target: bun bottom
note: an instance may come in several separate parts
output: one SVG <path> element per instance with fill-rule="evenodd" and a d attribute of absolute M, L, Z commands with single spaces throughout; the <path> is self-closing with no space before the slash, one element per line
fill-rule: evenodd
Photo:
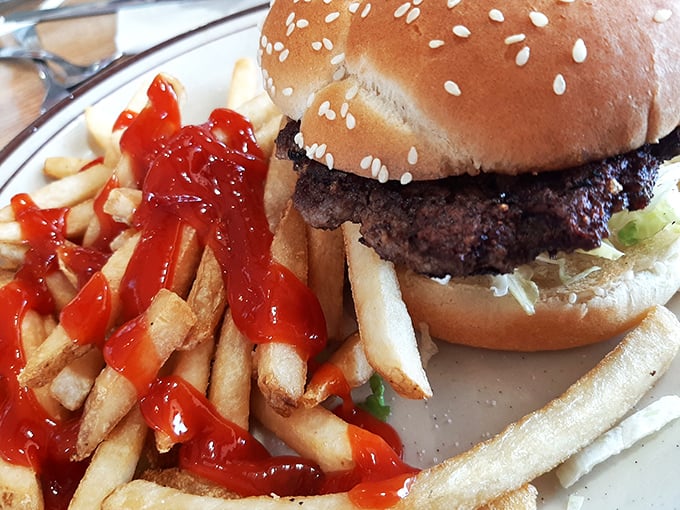
<path fill-rule="evenodd" d="M 564 257 L 564 264 L 568 274 L 575 275 L 592 266 L 601 268 L 566 286 L 559 278 L 557 265 L 537 261 L 531 265 L 540 293 L 534 315 L 528 315 L 512 296 L 495 297 L 490 287 L 490 277 L 476 277 L 454 279 L 446 285 L 404 269 L 397 268 L 403 297 L 415 324 L 426 323 L 432 336 L 453 343 L 498 350 L 523 351 L 560 350 L 607 340 L 635 326 L 643 317 L 647 309 L 656 304 L 665 304 L 680 287 L 680 225 L 670 225 L 653 237 L 627 249 L 619 260 L 613 261 L 576 253 Z"/>

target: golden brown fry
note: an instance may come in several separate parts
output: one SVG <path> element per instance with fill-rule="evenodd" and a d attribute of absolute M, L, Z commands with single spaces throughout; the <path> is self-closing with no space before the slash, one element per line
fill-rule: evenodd
<path fill-rule="evenodd" d="M 256 63 L 253 59 L 244 57 L 237 60 L 232 71 L 232 76 L 226 103 L 226 108 L 235 109 L 250 100 L 258 94 L 260 87 L 260 73 Z"/>
<path fill-rule="evenodd" d="M 192 227 L 186 226 L 182 228 L 182 236 L 179 243 L 178 253 L 175 263 L 175 272 L 173 278 L 171 290 L 184 299 L 188 297 L 203 251 L 200 241 L 196 232 Z"/>
<path fill-rule="evenodd" d="M 32 359 L 25 366 L 19 376 L 19 380 L 22 385 L 33 387 L 38 387 L 47 384 L 65 367 L 74 360 L 83 355 L 93 348 L 91 345 L 78 345 L 70 337 L 63 327 L 59 325 L 39 348 Z M 139 234 L 129 239 L 127 243 L 113 254 L 102 268 L 101 272 L 109 283 L 111 300 L 112 318 L 117 317 L 120 304 L 118 291 L 128 263 L 139 240 Z"/>
<path fill-rule="evenodd" d="M 249 427 L 251 380 L 253 361 L 253 344 L 237 329 L 229 310 L 227 310 L 217 344 L 211 375 L 211 381 L 209 391 L 209 398 L 221 415 L 245 429 Z"/>
<path fill-rule="evenodd" d="M 4 510 L 42 510 L 44 506 L 43 503 L 43 495 L 40 483 L 38 477 L 34 471 L 30 468 L 11 464 L 0 458 L 0 507 Z"/>
<path fill-rule="evenodd" d="M 327 326 L 328 339 L 341 341 L 344 311 L 345 255 L 342 233 L 341 229 L 331 230 L 325 230 L 317 229 L 307 226 L 309 249 L 309 264 L 308 285 L 318 299 L 323 311 Z"/>
<path fill-rule="evenodd" d="M 178 490 L 185 493 L 211 497 L 232 499 L 238 497 L 227 489 L 217 484 L 192 473 L 178 468 L 169 468 L 158 470 L 148 470 L 143 472 L 140 478 L 160 485 Z"/>
<path fill-rule="evenodd" d="M 352 454 L 352 449 L 348 434 L 348 424 L 330 411 L 321 406 L 306 409 L 302 408 L 292 410 L 288 417 L 283 417 L 269 406 L 265 398 L 259 392 L 254 391 L 251 399 L 252 413 L 263 425 L 301 455 L 314 461 L 326 472 L 331 472 L 349 469 L 355 466 Z"/>
<path fill-rule="evenodd" d="M 92 349 L 84 355 L 76 359 L 58 373 L 49 386 L 52 396 L 58 401 L 67 409 L 74 411 L 81 408 L 91 389 L 97 377 L 104 365 L 103 355 L 99 349 Z"/>
<path fill-rule="evenodd" d="M 265 183 L 264 197 L 265 211 L 271 231 L 276 232 L 280 221 L 287 207 L 294 190 L 297 178 L 297 174 L 293 169 L 292 161 L 288 160 L 278 159 L 274 154 L 270 157 L 267 177 Z"/>
<path fill-rule="evenodd" d="M 148 429 L 138 406 L 134 406 L 125 418 L 98 447 L 69 505 L 69 510 L 88 510 L 94 508 L 99 508 L 104 499 L 116 488 L 132 479 L 138 464 Z"/>
<path fill-rule="evenodd" d="M 5 221 L 0 223 L 0 242 L 5 243 L 14 244 L 18 244 L 22 242 L 23 238 L 22 234 L 21 227 L 18 222 L 14 221 Z"/>
<path fill-rule="evenodd" d="M 535 487 L 529 483 L 520 488 L 502 495 L 496 499 L 481 507 L 477 510 L 536 510 L 537 506 L 537 497 L 538 493 Z"/>
<path fill-rule="evenodd" d="M 359 333 L 357 332 L 346 339 L 336 352 L 329 358 L 328 362 L 334 365 L 340 370 L 348 384 L 350 389 L 358 387 L 362 385 L 368 381 L 373 373 L 373 369 L 367 361 Z M 312 376 L 302 399 L 302 405 L 305 407 L 313 407 L 324 401 L 332 395 L 332 382 L 325 378 L 319 379 Z"/>
<path fill-rule="evenodd" d="M 142 191 L 130 188 L 116 188 L 110 192 L 108 197 L 103 207 L 104 212 L 112 216 L 115 221 L 125 223 L 131 226 L 133 214 L 138 207 L 142 200 Z"/>
<path fill-rule="evenodd" d="M 247 102 L 239 106 L 237 111 L 249 119 L 253 127 L 257 141 L 265 156 L 269 158 L 273 152 L 275 139 L 279 132 L 282 115 L 279 109 L 274 105 L 269 97 L 266 93 L 261 93 Z"/>
<path fill-rule="evenodd" d="M 28 310 L 24 315 L 21 324 L 21 335 L 22 343 L 25 359 L 28 361 L 33 357 L 36 350 L 43 342 L 47 336 L 45 325 L 45 319 L 33 310 Z M 65 420 L 68 416 L 68 412 L 61 406 L 59 402 L 52 397 L 47 388 L 35 388 L 34 393 L 36 399 L 40 405 L 50 417 L 56 420 Z"/>
<path fill-rule="evenodd" d="M 111 175 L 111 169 L 103 164 L 96 164 L 85 170 L 53 182 L 31 193 L 30 196 L 37 206 L 44 209 L 52 208 L 71 207 L 95 196 Z M 0 210 L 0 221 L 14 221 L 14 214 L 11 206 L 6 206 Z"/>
<path fill-rule="evenodd" d="M 334 494 L 312 497 L 287 497 L 283 498 L 266 496 L 237 499 L 226 499 L 188 494 L 172 488 L 166 487 L 145 480 L 135 480 L 121 487 L 105 500 L 102 506 L 102 510 L 131 510 L 135 509 L 154 510 L 184 510 L 188 509 L 217 510 L 357 510 L 356 506 L 352 504 L 346 493 Z"/>
<path fill-rule="evenodd" d="M 467 451 L 419 474 L 411 488 L 410 494 L 396 506 L 400 509 L 449 509 L 454 503 L 457 508 L 474 508 L 509 491 L 514 490 L 553 468 L 608 429 L 626 413 L 649 389 L 667 369 L 680 347 L 680 323 L 673 313 L 662 307 L 656 307 L 598 365 L 575 383 L 561 396 L 509 426 L 497 436 L 479 444 Z"/>
<path fill-rule="evenodd" d="M 258 386 L 273 408 L 283 415 L 288 415 L 292 409 L 297 407 L 304 392 L 307 370 L 307 362 L 302 358 L 294 345 L 285 343 L 272 342 L 259 345 L 255 352 L 255 361 L 258 377 Z M 299 213 L 290 204 L 276 232 L 271 248 L 273 259 L 289 269 L 303 282 L 307 282 L 307 250 L 306 227 Z"/>
<path fill-rule="evenodd" d="M 91 160 L 82 158 L 59 156 L 46 158 L 43 167 L 44 174 L 55 179 L 59 179 L 78 173 L 83 167 L 91 162 Z"/>
<path fill-rule="evenodd" d="M 350 281 L 361 335 L 368 360 L 376 371 L 401 395 L 407 398 L 420 399 L 432 397 L 432 392 L 420 359 L 415 332 L 405 305 L 401 298 L 398 281 L 392 263 L 383 260 L 372 250 L 359 242 L 360 235 L 358 224 L 344 223 L 343 229 Z"/>
<path fill-rule="evenodd" d="M 94 199 L 89 199 L 72 206 L 66 214 L 66 234 L 69 239 L 80 239 L 84 234 L 91 218 L 94 214 Z"/>
<path fill-rule="evenodd" d="M 28 246 L 17 244 L 4 242 L 0 241 L 0 269 L 7 270 L 12 270 L 16 271 L 23 263 L 25 255 L 28 250 Z"/>
<path fill-rule="evenodd" d="M 91 392 L 86 401 L 77 441 L 75 458 L 83 459 L 90 455 L 99 444 L 136 403 L 138 396 L 134 384 L 108 365 L 100 373 Z M 195 317 L 189 306 L 175 293 L 162 288 L 144 314 L 148 337 L 153 343 L 158 358 L 163 364 L 168 358 L 182 343 L 195 321 Z"/>

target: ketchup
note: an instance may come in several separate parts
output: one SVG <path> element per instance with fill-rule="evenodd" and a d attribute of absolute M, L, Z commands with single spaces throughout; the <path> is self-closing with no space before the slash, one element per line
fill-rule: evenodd
<path fill-rule="evenodd" d="M 0 288 L 0 400 L 0 455 L 6 461 L 16 465 L 31 467 L 40 477 L 46 509 L 65 509 L 84 471 L 86 464 L 69 462 L 70 453 L 75 439 L 76 421 L 59 423 L 49 417 L 35 399 L 32 391 L 19 385 L 16 377 L 25 364 L 21 336 L 21 324 L 26 314 L 31 311 L 46 315 L 54 312 L 54 303 L 44 279 L 57 268 L 57 250 L 65 243 L 64 218 L 66 209 L 40 210 L 27 195 L 18 195 L 12 199 L 12 207 L 29 247 L 24 264 L 13 281 Z"/>

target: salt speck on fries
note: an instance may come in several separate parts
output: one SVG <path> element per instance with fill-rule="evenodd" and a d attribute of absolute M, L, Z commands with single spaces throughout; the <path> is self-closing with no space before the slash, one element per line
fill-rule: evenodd
<path fill-rule="evenodd" d="M 431 468 L 420 470 L 402 461 L 402 444 L 395 431 L 353 404 L 350 392 L 378 373 L 407 398 L 427 398 L 432 394 L 393 268 L 363 252 L 355 226 L 324 233 L 307 227 L 289 200 L 295 176 L 289 164 L 271 155 L 281 117 L 266 96 L 253 93 L 251 62 L 239 61 L 227 104 L 245 116 L 220 108 L 201 126 L 184 126 L 179 115 L 182 86 L 170 76 L 157 75 L 141 102 L 136 96 L 111 128 L 103 128 L 96 110 L 88 110 L 87 123 L 103 157 L 88 162 L 66 155 L 47 160 L 44 172 L 55 180 L 39 190 L 17 196 L 0 213 L 0 373 L 4 398 L 0 420 L 3 434 L 0 438 L 0 500 L 5 508 L 210 509 L 285 508 L 439 508 L 536 509 L 537 492 L 530 482 L 590 442 L 621 418 L 661 375 L 679 349 L 680 325 L 670 312 L 658 307 L 594 369 L 546 406 L 509 425 L 501 434 Z M 252 433 L 253 418 L 299 455 L 272 456 Z M 346 328 L 344 294 L 346 262 L 358 321 Z M 561 423 L 579 423 L 556 440 L 553 433 Z M 322 363 L 317 356 L 325 348 L 328 354 Z"/>

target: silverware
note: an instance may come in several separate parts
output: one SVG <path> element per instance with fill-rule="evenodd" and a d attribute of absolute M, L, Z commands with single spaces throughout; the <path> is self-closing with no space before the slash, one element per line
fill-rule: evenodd
<path fill-rule="evenodd" d="M 49 63 L 54 66 L 57 81 L 64 87 L 69 89 L 74 87 L 85 81 L 120 58 L 123 54 L 117 53 L 96 61 L 88 65 L 82 65 L 76 64 L 52 52 L 46 50 L 39 46 L 34 45 L 30 47 L 26 44 L 20 42 L 21 46 L 13 47 L 0 47 L 0 60 L 31 60 L 35 62 Z M 21 39 L 26 40 L 22 35 L 15 35 L 22 33 L 19 31 L 28 31 L 35 32 L 34 25 L 15 31 L 14 33 L 17 40 Z"/>

